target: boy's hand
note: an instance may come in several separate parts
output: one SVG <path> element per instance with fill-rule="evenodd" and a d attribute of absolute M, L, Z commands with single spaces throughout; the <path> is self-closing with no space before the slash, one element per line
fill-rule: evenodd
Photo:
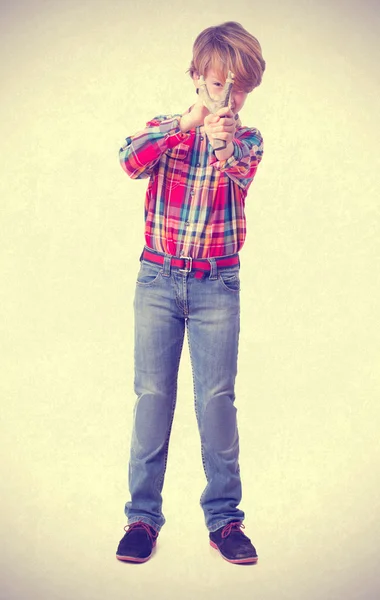
<path fill-rule="evenodd" d="M 211 145 L 216 147 L 220 146 L 220 140 L 225 140 L 227 148 L 233 142 L 236 129 L 236 123 L 234 115 L 229 107 L 219 109 L 215 114 L 209 114 L 204 120 L 205 131 Z"/>
<path fill-rule="evenodd" d="M 204 124 L 205 117 L 210 114 L 208 109 L 204 106 L 203 101 L 199 98 L 192 108 L 190 112 L 182 115 L 180 123 L 180 127 L 182 132 L 186 132 Z"/>

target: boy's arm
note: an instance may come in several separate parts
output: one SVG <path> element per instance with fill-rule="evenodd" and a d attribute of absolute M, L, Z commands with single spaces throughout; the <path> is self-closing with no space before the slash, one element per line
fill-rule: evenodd
<path fill-rule="evenodd" d="M 188 131 L 204 124 L 205 117 L 210 115 L 209 111 L 203 104 L 202 100 L 199 97 L 195 103 L 188 112 L 183 114 L 180 121 L 180 127 L 182 132 L 188 132 Z"/>
<path fill-rule="evenodd" d="M 219 110 L 216 114 L 205 117 L 205 130 L 208 137 L 210 145 L 214 146 L 216 140 L 219 144 L 218 139 L 223 139 L 226 143 L 226 148 L 221 150 L 215 150 L 210 158 L 210 164 L 216 169 L 227 174 L 232 179 L 241 187 L 247 188 L 252 181 L 255 175 L 263 154 L 263 142 L 261 134 L 257 129 L 237 127 L 236 117 L 229 108 L 224 108 Z"/>
<path fill-rule="evenodd" d="M 133 179 L 138 179 L 145 178 L 150 176 L 163 153 L 179 144 L 190 136 L 183 132 L 180 127 L 181 115 L 170 115 L 168 116 L 159 116 L 147 123 L 144 130 L 130 137 L 126 138 L 126 142 L 119 151 L 119 157 L 121 165 L 125 172 Z"/>
<path fill-rule="evenodd" d="M 242 188 L 246 188 L 251 184 L 263 155 L 263 139 L 260 133 L 257 129 L 244 127 L 237 130 L 231 144 L 224 150 L 214 152 L 210 159 L 210 164 L 219 171 L 224 172 Z M 231 152 L 230 156 L 227 155 Z"/>

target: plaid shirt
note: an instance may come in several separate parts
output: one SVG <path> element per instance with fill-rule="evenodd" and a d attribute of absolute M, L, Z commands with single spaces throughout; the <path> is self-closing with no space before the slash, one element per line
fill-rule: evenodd
<path fill-rule="evenodd" d="M 263 142 L 259 130 L 238 126 L 233 140 L 234 150 L 230 158 L 218 161 L 202 126 L 183 134 L 179 126 L 181 115 L 167 115 L 157 117 L 147 123 L 144 130 L 126 139 L 126 143 L 120 150 L 120 161 L 123 168 L 132 179 L 149 178 L 145 201 L 145 243 L 149 248 L 174 256 L 188 256 L 194 258 L 203 258 L 223 256 L 240 252 L 246 237 L 245 199 L 263 153 Z"/>

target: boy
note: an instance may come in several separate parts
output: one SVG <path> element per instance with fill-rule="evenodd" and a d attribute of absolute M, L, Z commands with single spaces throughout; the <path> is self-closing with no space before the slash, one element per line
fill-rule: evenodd
<path fill-rule="evenodd" d="M 244 208 L 245 198 L 262 156 L 262 139 L 258 130 L 241 126 L 239 115 L 248 94 L 260 84 L 265 67 L 259 42 L 238 23 L 229 22 L 206 29 L 196 39 L 189 71 L 197 90 L 205 83 L 210 96 L 217 99 L 222 95 L 228 72 L 234 73 L 229 105 L 212 114 L 206 107 L 200 94 L 192 107 L 182 114 L 155 117 L 143 131 L 128 139 L 120 151 L 121 166 L 131 178 L 150 178 L 145 201 L 145 244 L 138 276 L 134 303 L 135 317 L 135 391 L 138 399 L 135 406 L 129 469 L 129 484 L 131 499 L 124 508 L 129 522 L 117 551 L 117 559 L 133 562 L 144 562 L 150 558 L 160 530 L 165 521 L 162 511 L 162 492 L 177 391 L 177 377 L 185 330 L 187 331 L 193 373 L 196 415 L 201 441 L 201 452 L 207 485 L 200 499 L 211 544 L 228 561 L 234 563 L 253 563 L 257 561 L 256 551 L 249 538 L 242 533 L 244 514 L 238 507 L 242 494 L 238 460 L 239 448 L 234 389 L 237 366 L 239 326 L 239 253 L 246 235 Z"/>

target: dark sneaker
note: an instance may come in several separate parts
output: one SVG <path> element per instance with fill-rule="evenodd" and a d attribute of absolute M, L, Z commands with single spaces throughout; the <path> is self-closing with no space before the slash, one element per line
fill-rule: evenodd
<path fill-rule="evenodd" d="M 238 564 L 251 563 L 256 563 L 258 559 L 256 551 L 250 540 L 241 530 L 245 526 L 239 521 L 235 522 L 231 522 L 214 532 L 210 532 L 210 545 L 214 548 L 218 550 L 224 559 L 232 563 Z"/>
<path fill-rule="evenodd" d="M 150 526 L 142 521 L 139 521 L 128 525 L 124 528 L 126 532 L 119 544 L 116 554 L 118 560 L 140 563 L 146 562 L 151 556 L 154 548 L 156 544 L 156 540 L 158 536 L 158 532 Z"/>

